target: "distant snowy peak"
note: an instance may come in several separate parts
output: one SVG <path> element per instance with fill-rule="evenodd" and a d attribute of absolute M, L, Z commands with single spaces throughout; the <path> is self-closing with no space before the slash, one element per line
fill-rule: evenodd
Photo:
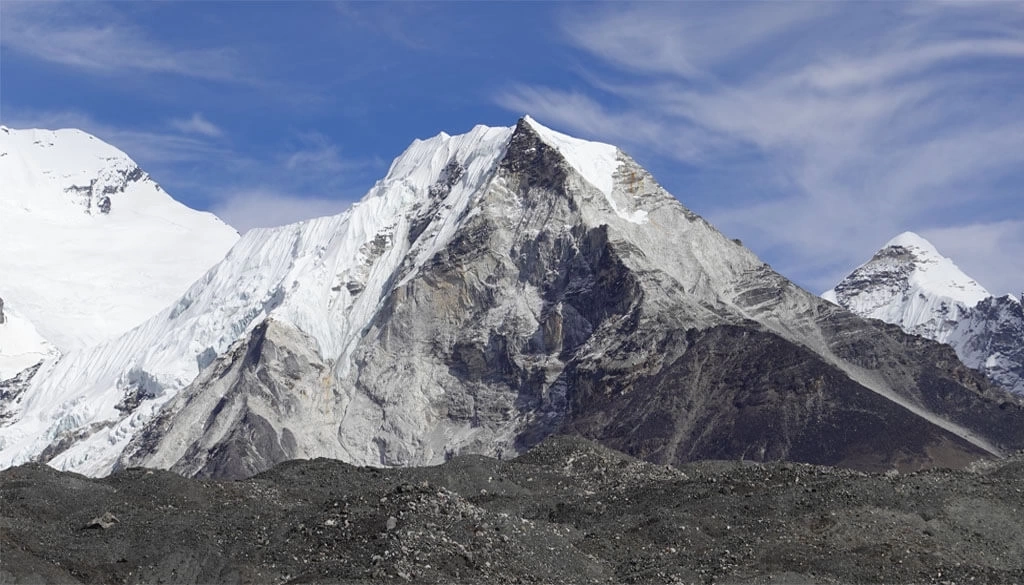
<path fill-rule="evenodd" d="M 109 214 L 112 208 L 112 196 L 124 193 L 132 183 L 149 182 L 158 192 L 161 188 L 125 153 L 91 135 L 76 129 L 47 130 L 37 129 L 17 130 L 0 126 L 0 156 L 6 185 L 10 192 L 4 196 L 8 200 L 15 200 L 26 209 L 55 209 L 70 203 L 88 215 Z"/>
<path fill-rule="evenodd" d="M 942 255 L 929 241 L 914 233 L 908 231 L 897 236 L 888 242 L 884 248 L 900 248 L 908 250 L 915 260 L 911 280 L 913 284 L 931 293 L 949 297 L 971 307 L 991 295 L 986 289 L 959 269 L 952 260 Z"/>
<path fill-rule="evenodd" d="M 63 352 L 108 340 L 147 319 L 175 299 L 238 240 L 238 233 L 214 215 L 192 209 L 171 198 L 124 152 L 87 133 L 73 129 L 49 130 L 0 128 L 0 296 L 23 320 L 19 335 L 7 331 L 0 343 L 0 358 L 10 358 L 14 349 L 31 346 L 41 339 Z"/>
<path fill-rule="evenodd" d="M 917 234 L 906 232 L 892 239 L 872 258 L 823 296 L 861 316 L 875 318 L 898 325 L 906 332 L 920 335 L 950 345 L 964 364 L 984 372 L 992 381 L 1007 390 L 1024 396 L 1024 314 L 1019 300 L 1010 294 L 994 298 L 982 286 L 965 274 L 949 259 L 941 255 L 932 244 Z"/>
<path fill-rule="evenodd" d="M 982 300 L 991 296 L 981 285 L 961 271 L 952 260 L 944 256 L 927 240 L 912 232 L 904 232 L 891 240 L 866 263 L 855 270 L 833 289 L 824 293 L 823 297 L 860 315 L 900 325 L 904 330 L 944 342 L 954 324 L 970 309 Z"/>

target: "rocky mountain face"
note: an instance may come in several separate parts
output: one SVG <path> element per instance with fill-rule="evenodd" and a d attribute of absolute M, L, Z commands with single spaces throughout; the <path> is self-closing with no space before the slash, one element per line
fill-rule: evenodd
<path fill-rule="evenodd" d="M 959 320 L 948 342 L 965 363 L 982 371 L 996 384 L 1018 395 L 1024 395 L 1024 308 L 1019 300 L 1009 295 L 998 297 L 989 297 L 981 301 Z"/>
<path fill-rule="evenodd" d="M 951 260 L 942 256 L 927 240 L 908 231 L 890 241 L 866 263 L 822 296 L 862 316 L 878 319 L 898 325 L 905 331 L 950 345 L 965 364 L 983 372 L 997 385 L 1018 395 L 1024 395 L 1024 312 L 1020 300 L 1010 295 L 995 297 L 958 269 Z"/>
<path fill-rule="evenodd" d="M 1024 404 L 963 365 L 949 347 L 855 315 L 798 288 L 682 205 L 627 155 L 609 145 L 576 140 L 525 118 L 512 128 L 477 127 L 467 134 L 414 142 L 363 200 L 345 214 L 248 234 L 175 304 L 115 341 L 69 355 L 36 376 L 17 399 L 0 431 L 0 460 L 6 466 L 37 458 L 60 468 L 98 475 L 137 465 L 172 469 L 193 477 L 244 477 L 286 460 L 326 456 L 359 465 L 392 466 L 435 464 L 461 454 L 480 453 L 503 459 L 521 453 L 552 434 L 575 433 L 653 462 L 672 464 L 707 458 L 785 460 L 873 469 L 955 466 L 1024 446 Z"/>
<path fill-rule="evenodd" d="M 0 295 L 5 303 L 0 321 L 0 380 L 7 379 L 40 362 L 117 337 L 152 316 L 182 295 L 189 285 L 222 257 L 239 238 L 236 232 L 211 214 L 190 209 L 169 197 L 127 154 L 80 130 L 19 130 L 0 126 Z"/>

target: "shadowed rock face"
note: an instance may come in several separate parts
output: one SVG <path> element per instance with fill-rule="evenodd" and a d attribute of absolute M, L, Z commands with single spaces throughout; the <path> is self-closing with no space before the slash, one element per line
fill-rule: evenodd
<path fill-rule="evenodd" d="M 797 461 L 874 470 L 951 466 L 1024 445 L 1024 412 L 1020 401 L 992 387 L 982 376 L 964 367 L 947 347 L 857 317 L 796 287 L 681 205 L 634 162 L 621 153 L 614 192 L 606 195 L 588 183 L 527 124 L 519 123 L 504 156 L 446 247 L 416 268 L 408 259 L 392 276 L 373 317 L 345 356 L 321 356 L 317 342 L 286 322 L 266 322 L 202 372 L 125 451 L 121 466 L 150 465 L 205 477 L 245 477 L 286 459 L 325 456 L 376 466 L 435 464 L 462 452 L 510 457 L 558 433 L 574 432 L 650 461 L 675 464 L 706 458 Z M 408 235 L 414 241 L 439 231 L 431 223 L 452 221 L 440 203 L 423 206 Z M 430 194 L 442 197 L 463 175 L 451 163 Z"/>
<path fill-rule="evenodd" d="M 612 447 L 658 463 L 678 464 L 699 459 L 791 460 L 864 469 L 916 469 L 932 465 L 958 467 L 986 452 L 904 409 L 894 407 L 889 400 L 861 386 L 808 350 L 772 334 L 730 325 L 681 334 L 679 339 L 666 339 L 665 345 L 670 357 L 662 368 L 637 380 L 628 391 L 607 393 L 600 371 L 583 372 L 573 385 L 572 422 L 568 428 Z"/>
<path fill-rule="evenodd" d="M 790 463 L 701 462 L 672 467 L 649 464 L 576 438 L 552 438 L 517 459 L 506 461 L 463 455 L 435 467 L 391 469 L 360 468 L 329 460 L 293 461 L 245 481 L 194 480 L 161 470 L 132 469 L 95 480 L 33 464 L 0 472 L 0 505 L 6 522 L 0 534 L 0 581 L 7 583 L 487 583 L 510 582 L 573 583 L 909 583 L 940 582 L 1015 583 L 1024 576 L 1024 528 L 1018 523 L 1024 467 L 1020 456 L 962 471 L 875 474 Z M 708 337 L 732 334 L 715 330 Z"/>

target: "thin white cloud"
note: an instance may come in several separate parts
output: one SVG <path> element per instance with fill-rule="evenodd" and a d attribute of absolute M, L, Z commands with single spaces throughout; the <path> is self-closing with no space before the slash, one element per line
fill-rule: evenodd
<path fill-rule="evenodd" d="M 326 174 L 336 174 L 361 167 L 361 163 L 343 159 L 340 153 L 340 149 L 325 136 L 316 132 L 303 133 L 299 138 L 300 143 L 299 147 L 286 155 L 284 159 L 284 165 L 288 170 L 305 173 Z"/>
<path fill-rule="evenodd" d="M 517 86 L 501 92 L 495 98 L 499 105 L 509 110 L 533 116 L 547 123 L 557 124 L 566 130 L 616 143 L 642 143 L 647 144 L 667 155 L 682 159 L 700 156 L 699 143 L 694 142 L 694 137 L 672 133 L 672 129 L 639 112 L 611 112 L 596 100 L 582 93 L 539 87 Z"/>
<path fill-rule="evenodd" d="M 779 36 L 807 21 L 831 12 L 833 8 L 826 3 L 793 2 L 789 3 L 691 3 L 685 12 L 670 10 L 656 4 L 641 4 L 611 11 L 600 9 L 588 16 L 575 16 L 566 22 L 565 31 L 575 44 L 627 70 L 671 74 L 686 78 L 699 78 L 712 74 L 715 67 L 723 62 L 754 50 L 761 44 Z"/>
<path fill-rule="evenodd" d="M 219 81 L 239 81 L 239 67 L 233 50 L 218 47 L 181 49 L 170 46 L 148 36 L 142 29 L 121 21 L 97 4 L 4 2 L 0 30 L 0 44 L 7 50 L 76 69 L 111 75 L 121 75 L 139 72 L 166 73 Z"/>
<path fill-rule="evenodd" d="M 241 233 L 257 227 L 270 227 L 283 225 L 318 217 L 334 215 L 348 209 L 353 202 L 346 200 L 297 196 L 261 189 L 235 191 L 214 205 L 211 211 Z"/>
<path fill-rule="evenodd" d="M 960 268 L 990 288 L 990 292 L 998 295 L 1009 293 L 1019 297 L 1024 290 L 1024 277 L 1020 270 L 1020 259 L 1024 257 L 1024 220 L 1007 220 L 946 227 L 939 227 L 923 230 L 920 234 L 928 239 L 944 254 L 955 259 Z M 990 260 L 994 258 L 1006 258 L 1017 259 L 1015 264 L 1005 265 Z"/>
<path fill-rule="evenodd" d="M 92 134 L 123 151 L 138 162 L 160 165 L 203 160 L 227 156 L 228 151 L 212 144 L 202 137 L 186 136 L 176 133 L 120 126 L 99 121 L 89 115 L 77 111 L 63 110 L 59 111 L 18 109 L 6 107 L 2 119 L 3 123 L 13 128 L 44 128 L 48 129 L 75 128 Z"/>
<path fill-rule="evenodd" d="M 384 166 L 383 162 L 375 158 L 346 157 L 332 140 L 318 132 L 306 132 L 297 135 L 292 142 L 291 148 L 285 150 L 279 157 L 279 163 L 289 179 L 289 184 L 302 186 L 304 190 L 316 193 L 333 193 L 345 191 L 355 183 L 369 170 Z"/>
<path fill-rule="evenodd" d="M 170 125 L 185 134 L 197 134 L 213 138 L 215 138 L 223 136 L 223 130 L 205 118 L 199 113 L 194 113 L 190 118 L 182 119 L 171 119 Z"/>
<path fill-rule="evenodd" d="M 590 137 L 614 141 L 628 148 L 706 167 L 732 166 L 734 176 L 749 176 L 750 194 L 734 201 L 706 193 L 700 210 L 730 235 L 739 236 L 783 272 L 812 289 L 825 290 L 896 233 L 908 229 L 941 235 L 951 244 L 955 227 L 969 226 L 972 234 L 991 226 L 972 219 L 972 211 L 1007 195 L 1004 178 L 1024 168 L 1024 125 L 1019 109 L 1024 80 L 1012 73 L 1024 62 L 1024 12 L 991 4 L 978 11 L 957 7 L 950 11 L 905 5 L 796 3 L 729 3 L 725 5 L 661 4 L 600 10 L 595 16 L 570 16 L 565 27 L 567 41 L 596 58 L 601 66 L 588 72 L 591 88 L 515 86 L 497 96 L 497 103 L 516 112 L 530 112 L 549 123 Z M 1014 245 L 1002 245 L 962 265 L 982 283 L 999 293 L 1022 273 Z M 1011 205 L 1001 234 L 1024 219 L 1024 206 Z M 755 173 L 774 168 L 770 180 Z M 998 277 L 1013 266 L 1017 275 Z"/>

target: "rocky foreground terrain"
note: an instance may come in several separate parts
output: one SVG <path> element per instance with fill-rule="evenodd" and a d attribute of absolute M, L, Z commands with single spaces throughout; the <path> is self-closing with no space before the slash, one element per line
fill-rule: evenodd
<path fill-rule="evenodd" d="M 966 469 L 878 474 L 790 463 L 704 462 L 672 467 L 647 464 L 577 438 L 551 438 L 518 459 L 503 461 L 477 456 L 457 457 L 441 466 L 399 469 L 355 467 L 331 460 L 291 461 L 245 481 L 192 480 L 160 470 L 132 469 L 96 480 L 32 463 L 0 472 L 0 583 L 281 583 L 458 582 L 915 583 L 1008 583 L 1024 581 L 1024 454 Z"/>

